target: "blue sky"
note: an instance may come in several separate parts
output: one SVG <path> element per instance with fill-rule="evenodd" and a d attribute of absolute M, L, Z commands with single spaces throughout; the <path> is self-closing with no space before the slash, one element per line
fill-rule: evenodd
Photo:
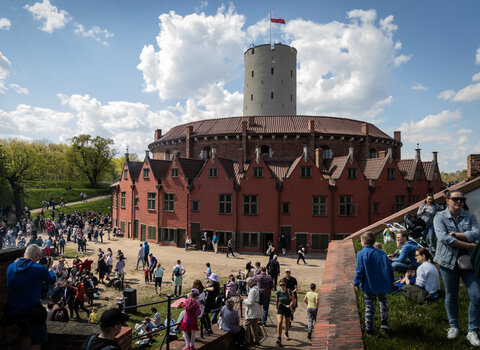
<path fill-rule="evenodd" d="M 466 168 L 466 155 L 480 151 L 478 110 L 480 106 L 480 3 L 476 1 L 248 1 L 167 1 L 153 0 L 131 1 L 1 0 L 0 5 L 0 138 L 49 139 L 53 142 L 67 142 L 68 138 L 83 132 L 113 138 L 120 154 L 128 144 L 131 150 L 140 154 L 152 140 L 154 128 L 166 130 L 174 125 L 200 119 L 241 115 L 243 90 L 243 52 L 252 44 L 268 43 L 269 13 L 286 20 L 286 25 L 273 24 L 273 40 L 297 47 L 298 52 L 297 89 L 297 113 L 346 117 L 372 122 L 390 135 L 396 130 L 402 130 L 403 158 L 413 157 L 416 142 L 420 143 L 423 160 L 431 160 L 431 151 L 439 151 L 440 170 L 449 171 Z"/>

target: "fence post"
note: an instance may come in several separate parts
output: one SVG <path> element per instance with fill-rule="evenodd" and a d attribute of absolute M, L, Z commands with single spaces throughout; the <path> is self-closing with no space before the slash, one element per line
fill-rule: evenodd
<path fill-rule="evenodd" d="M 242 302 L 243 304 L 243 299 L 240 295 L 240 318 L 243 318 L 243 309 Z"/>
<path fill-rule="evenodd" d="M 167 295 L 168 300 L 167 305 L 167 332 L 166 337 L 167 341 L 166 346 L 167 350 L 169 350 L 169 338 L 170 330 L 171 324 L 170 326 L 171 318 L 171 303 L 172 295 L 170 294 Z"/>

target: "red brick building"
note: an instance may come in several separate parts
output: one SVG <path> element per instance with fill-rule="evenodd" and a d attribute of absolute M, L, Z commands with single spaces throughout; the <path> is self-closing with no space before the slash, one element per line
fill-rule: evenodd
<path fill-rule="evenodd" d="M 395 132 L 393 139 L 371 124 L 351 119 L 309 116 L 249 116 L 199 121 L 174 127 L 162 137 L 160 129 L 155 132 L 155 140 L 149 147 L 153 158 L 147 154 L 143 162 L 131 162 L 127 156 L 121 180 L 113 186 L 113 221 L 128 237 L 182 247 L 188 234 L 198 246 L 201 232 L 218 233 L 220 246 L 232 237 L 237 248 L 244 251 L 262 251 L 270 240 L 278 247 L 280 235 L 286 235 L 290 250 L 296 250 L 302 243 L 310 251 L 323 251 L 330 240 L 342 238 L 411 204 L 424 199 L 426 194 L 440 191 L 442 187 L 435 151 L 431 161 L 422 162 L 419 148 L 415 159 L 401 159 L 401 132 Z"/>

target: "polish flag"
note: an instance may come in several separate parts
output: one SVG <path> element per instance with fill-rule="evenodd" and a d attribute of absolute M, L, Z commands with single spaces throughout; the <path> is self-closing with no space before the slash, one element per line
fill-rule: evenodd
<path fill-rule="evenodd" d="M 285 20 L 280 18 L 271 18 L 271 22 L 274 23 L 286 24 Z"/>

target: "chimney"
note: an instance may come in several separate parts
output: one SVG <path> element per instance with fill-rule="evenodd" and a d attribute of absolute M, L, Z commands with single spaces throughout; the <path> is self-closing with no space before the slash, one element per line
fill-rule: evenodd
<path fill-rule="evenodd" d="M 379 158 L 385 158 L 387 155 L 387 151 L 385 150 L 381 150 L 379 151 L 378 152 Z"/>
<path fill-rule="evenodd" d="M 467 157 L 467 178 L 470 179 L 474 178 L 480 175 L 480 154 L 472 154 Z"/>
<path fill-rule="evenodd" d="M 417 142 L 417 148 L 415 149 L 416 153 L 415 160 L 417 161 L 421 161 L 421 148 L 420 150 L 419 145 Z"/>
<path fill-rule="evenodd" d="M 255 125 L 255 117 L 253 116 L 249 116 L 248 119 L 248 126 L 252 126 Z"/>
<path fill-rule="evenodd" d="M 323 158 L 323 149 L 319 148 L 315 149 L 315 161 L 316 167 L 320 169 L 321 166 L 321 162 Z"/>
<path fill-rule="evenodd" d="M 303 146 L 303 153 L 304 161 L 307 162 L 308 158 L 308 146 Z"/>
<path fill-rule="evenodd" d="M 255 150 L 256 155 L 256 159 L 257 165 L 260 161 L 261 150 L 260 147 L 257 146 Z"/>
<path fill-rule="evenodd" d="M 185 155 L 186 153 L 186 158 L 190 158 L 192 153 L 191 150 L 191 136 L 193 132 L 193 127 L 192 125 L 188 125 L 186 128 L 186 150 Z"/>
<path fill-rule="evenodd" d="M 212 161 L 215 161 L 216 155 L 216 148 L 212 148 Z"/>
<path fill-rule="evenodd" d="M 394 131 L 394 140 L 399 141 L 397 142 L 401 142 L 401 131 Z"/>
<path fill-rule="evenodd" d="M 433 156 L 432 160 L 434 163 L 438 163 L 438 153 L 439 152 L 436 151 L 432 152 Z"/>
<path fill-rule="evenodd" d="M 154 141 L 155 141 L 161 138 L 162 136 L 162 129 L 156 129 L 154 135 Z"/>
<path fill-rule="evenodd" d="M 310 133 L 314 133 L 315 132 L 314 121 L 315 120 L 308 120 L 308 130 Z"/>
<path fill-rule="evenodd" d="M 388 148 L 388 152 L 387 155 L 389 159 L 392 159 L 392 148 Z"/>
<path fill-rule="evenodd" d="M 145 158 L 148 159 L 149 157 L 149 150 L 145 150 Z"/>
<path fill-rule="evenodd" d="M 369 124 L 367 123 L 362 123 L 361 126 L 361 130 L 362 134 L 367 135 L 369 135 Z"/>
<path fill-rule="evenodd" d="M 354 155 L 354 149 L 353 147 L 349 147 L 349 155 L 348 153 L 350 163 L 353 163 Z"/>

